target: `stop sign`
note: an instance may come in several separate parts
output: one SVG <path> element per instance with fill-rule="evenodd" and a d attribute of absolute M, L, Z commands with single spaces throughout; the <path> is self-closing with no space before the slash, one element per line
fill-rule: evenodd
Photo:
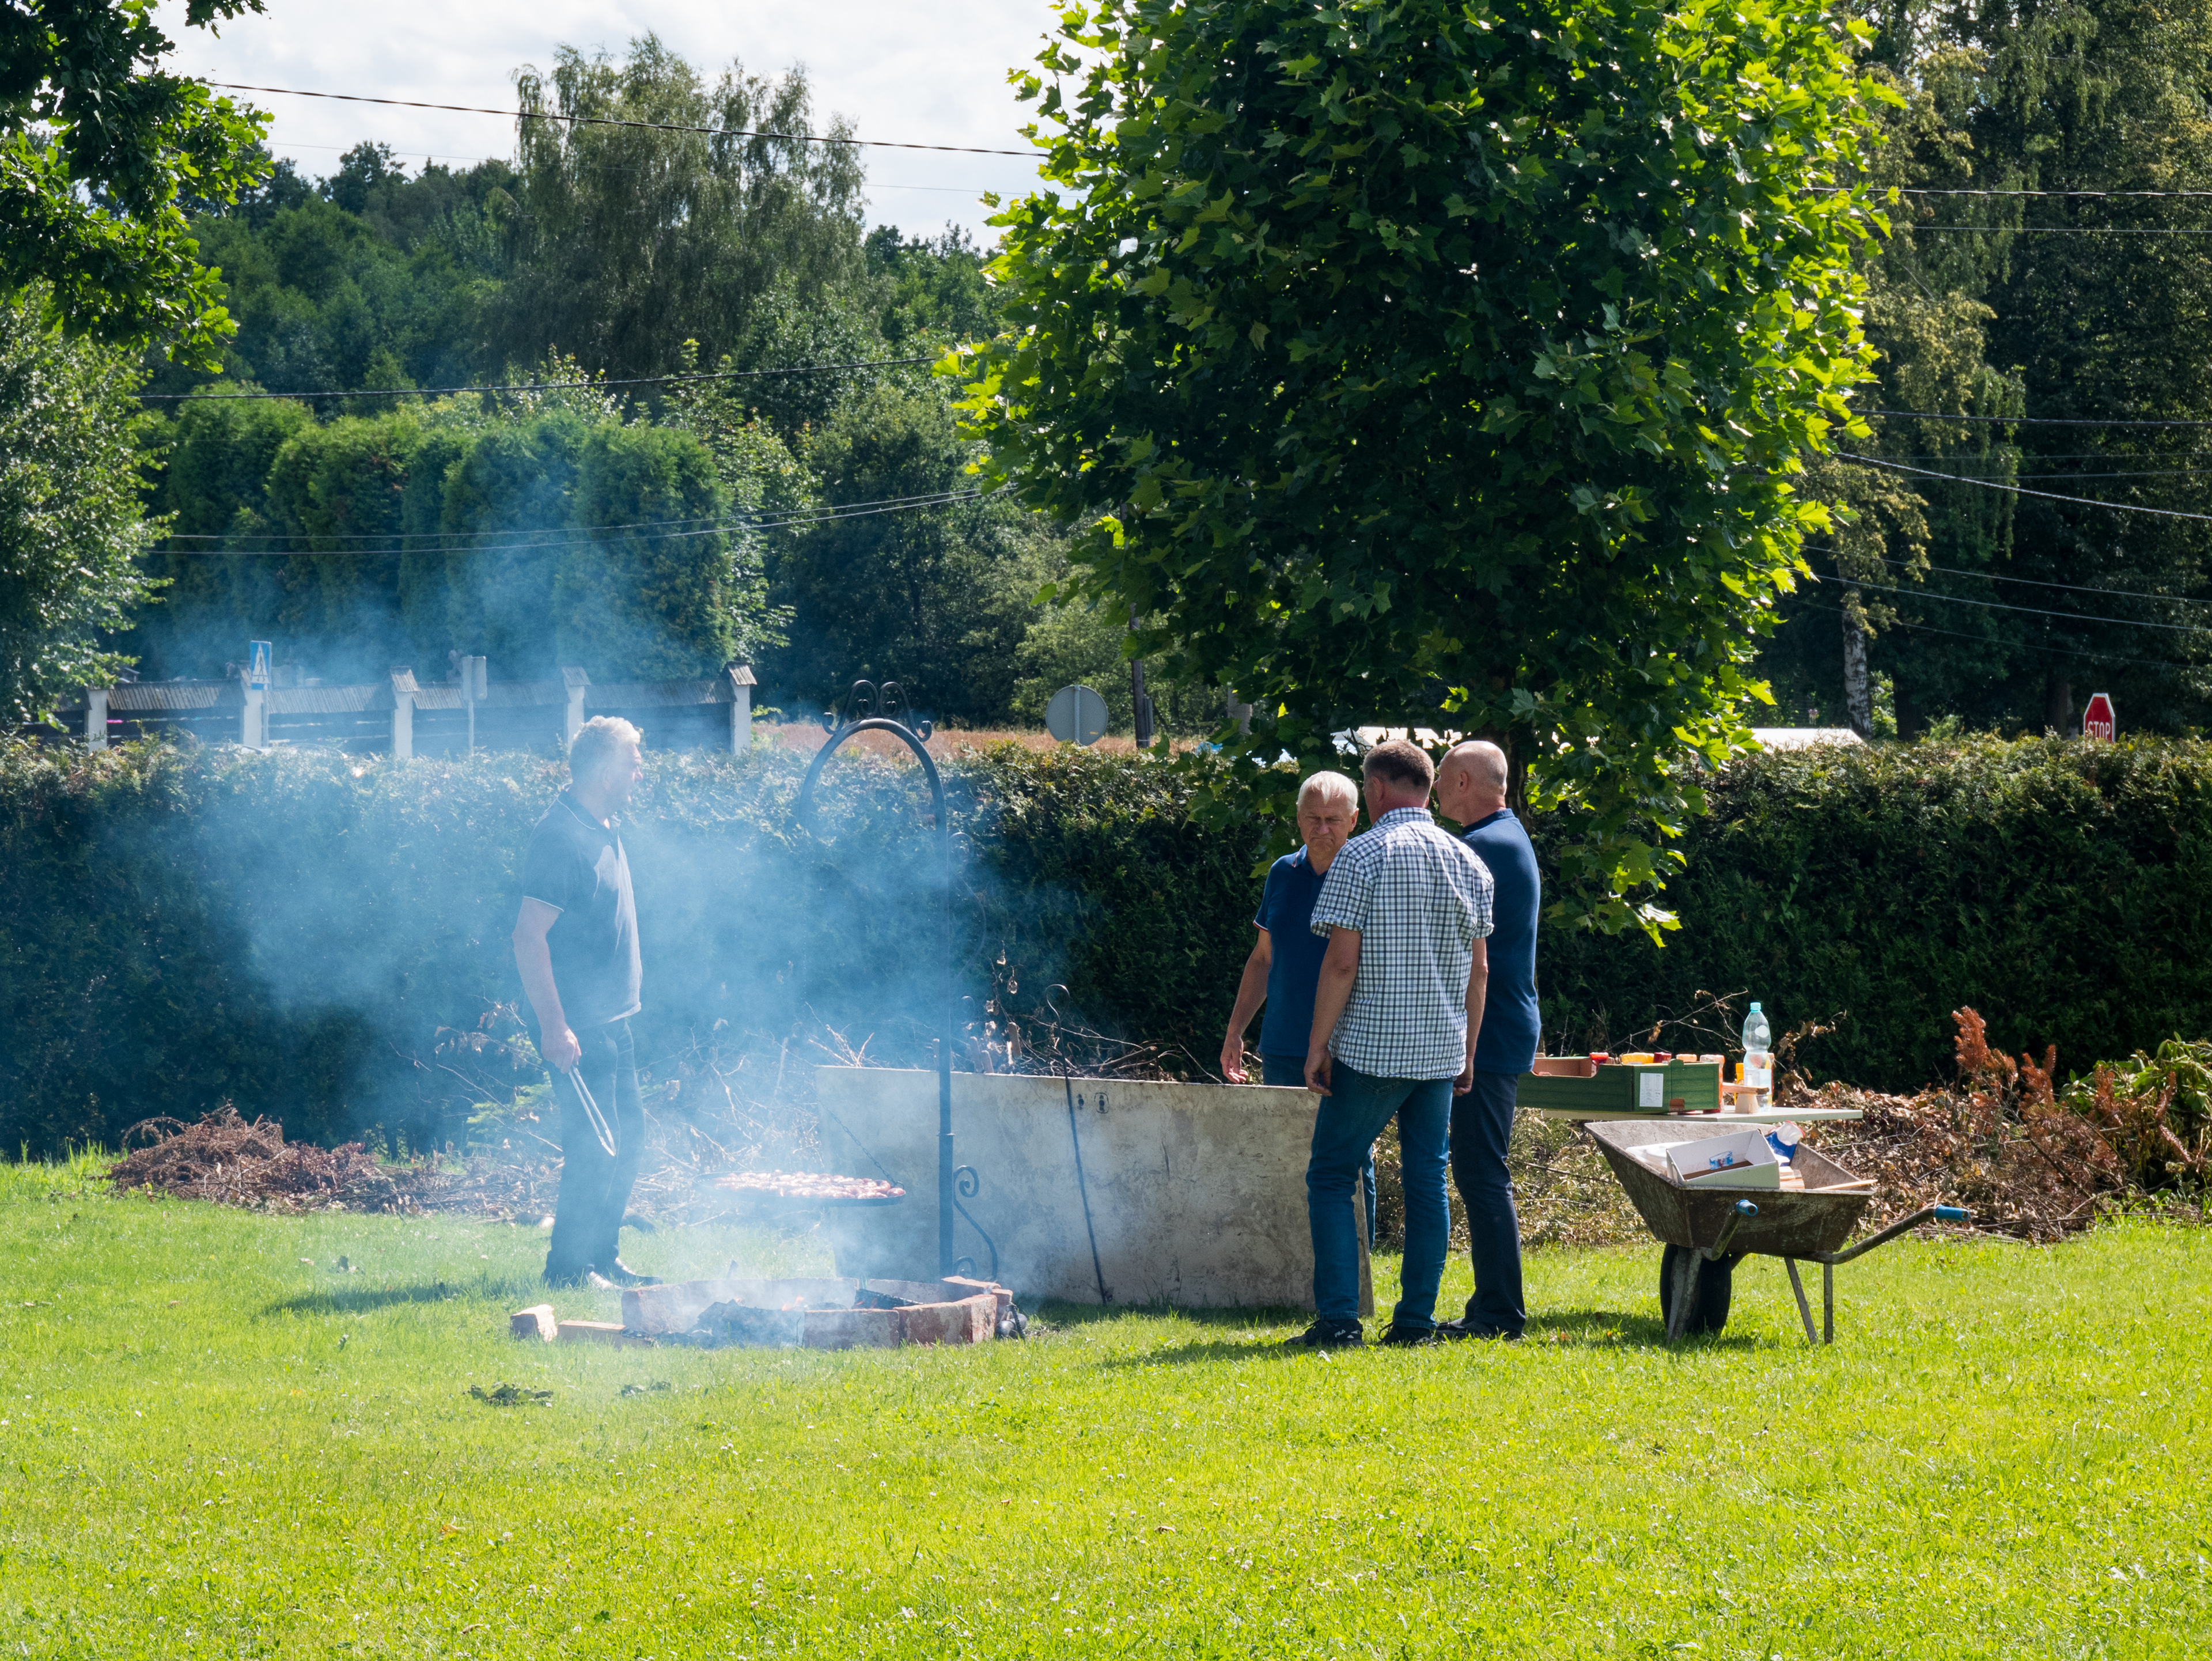
<path fill-rule="evenodd" d="M 2085 737 L 2110 741 L 2114 739 L 2116 733 L 2116 717 L 2112 702 L 2107 694 L 2100 692 L 2090 697 L 2084 712 L 2082 731 Z"/>

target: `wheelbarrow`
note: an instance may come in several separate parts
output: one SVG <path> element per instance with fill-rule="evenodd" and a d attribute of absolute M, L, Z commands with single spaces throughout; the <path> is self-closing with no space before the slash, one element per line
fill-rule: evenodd
<path fill-rule="evenodd" d="M 1791 1163 L 1804 1181 L 1804 1189 L 1714 1189 L 1680 1182 L 1659 1159 L 1635 1152 L 1692 1138 L 1689 1127 L 1679 1118 L 1586 1123 L 1582 1127 L 1605 1157 L 1648 1227 L 1664 1244 L 1661 1269 L 1661 1302 L 1668 1340 L 1723 1329 L 1729 1314 L 1734 1267 L 1748 1255 L 1768 1255 L 1783 1259 L 1808 1342 L 1833 1343 L 1835 1269 L 1927 1220 L 1965 1222 L 1969 1213 L 1949 1206 L 1925 1206 L 1847 1249 L 1845 1244 L 1873 1199 L 1872 1186 L 1810 1146 L 1800 1145 Z M 1817 1337 L 1798 1262 L 1819 1262 L 1823 1268 L 1823 1314 Z"/>

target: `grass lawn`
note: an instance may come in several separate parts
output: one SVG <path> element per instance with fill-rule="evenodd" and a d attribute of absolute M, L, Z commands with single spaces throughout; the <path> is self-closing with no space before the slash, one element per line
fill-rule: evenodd
<path fill-rule="evenodd" d="M 851 1353 L 592 1351 L 511 1342 L 507 1311 L 534 1300 L 543 1235 L 468 1220 L 260 1216 L 191 1203 L 108 1198 L 85 1165 L 0 1167 L 0 1250 L 14 1267 L 0 1312 L 0 1656 L 619 1657 L 1205 1655 L 2185 1656 L 2212 1646 L 2205 1372 L 2212 1233 L 2124 1223 L 2059 1248 L 1899 1242 L 1838 1273 L 1838 1344 L 1807 1348 L 1778 1264 L 1747 1263 L 1727 1333 L 1667 1351 L 1656 1328 L 1656 1248 L 1540 1253 L 1530 1259 L 1531 1342 L 1309 1357 L 1270 1351 L 1293 1321 L 1051 1309 L 1038 1335 L 974 1350 Z M 817 1269 L 811 1246 L 697 1232 L 640 1241 L 630 1261 L 668 1275 L 711 1271 L 738 1252 L 772 1273 Z M 492 1408 L 465 1394 L 504 1380 L 553 1392 L 550 1408 Z M 555 1300 L 563 1316 L 615 1317 L 588 1294 Z"/>

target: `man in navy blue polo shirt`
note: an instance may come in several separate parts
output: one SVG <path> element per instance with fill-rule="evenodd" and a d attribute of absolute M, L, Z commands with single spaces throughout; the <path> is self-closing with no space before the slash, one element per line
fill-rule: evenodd
<path fill-rule="evenodd" d="M 1312 911 L 1324 878 L 1358 819 L 1358 791 L 1348 776 L 1323 771 L 1304 780 L 1297 800 L 1297 822 L 1304 846 L 1273 862 L 1254 922 L 1258 936 L 1246 964 L 1222 1051 L 1222 1073 L 1231 1083 L 1247 1083 L 1243 1037 L 1264 1000 L 1266 1009 L 1259 1049 L 1262 1084 L 1301 1088 L 1316 989 L 1327 942 L 1309 929 Z"/>
<path fill-rule="evenodd" d="M 1357 823 L 1359 794 L 1352 780 L 1341 774 L 1321 771 L 1302 783 L 1297 800 L 1297 821 L 1304 846 L 1273 862 L 1254 921 L 1257 937 L 1244 969 L 1221 1055 L 1222 1076 L 1232 1084 L 1249 1083 L 1243 1040 L 1254 1014 L 1266 1003 L 1259 1049 L 1261 1085 L 1302 1088 L 1316 991 L 1328 940 L 1310 930 L 1312 910 L 1331 865 Z M 1375 1243 L 1376 1197 L 1371 1149 L 1362 1176 L 1370 1243 Z"/>
<path fill-rule="evenodd" d="M 1525 1321 L 1521 1260 L 1512 1183 L 1506 1163 L 1519 1077 L 1529 1071 L 1540 1036 L 1534 966 L 1541 882 L 1527 830 L 1506 806 L 1508 774 L 1506 756 L 1495 744 L 1473 740 L 1454 747 L 1437 770 L 1437 800 L 1443 813 L 1465 827 L 1462 837 L 1492 874 L 1492 932 L 1488 940 L 1489 977 L 1468 1089 L 1455 1098 L 1449 1129 L 1452 1174 L 1468 1214 L 1476 1289 L 1462 1319 L 1439 1326 L 1446 1336 L 1520 1338 Z"/>

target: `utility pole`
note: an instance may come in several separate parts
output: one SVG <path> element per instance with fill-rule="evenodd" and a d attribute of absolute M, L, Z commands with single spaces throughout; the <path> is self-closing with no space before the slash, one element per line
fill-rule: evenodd
<path fill-rule="evenodd" d="M 1154 721 L 1152 703 L 1146 691 L 1143 664 L 1140 658 L 1133 658 L 1131 666 L 1135 742 L 1139 749 L 1150 748 L 1154 740 Z M 1129 628 L 1133 634 L 1138 624 L 1137 606 L 1131 603 Z"/>

